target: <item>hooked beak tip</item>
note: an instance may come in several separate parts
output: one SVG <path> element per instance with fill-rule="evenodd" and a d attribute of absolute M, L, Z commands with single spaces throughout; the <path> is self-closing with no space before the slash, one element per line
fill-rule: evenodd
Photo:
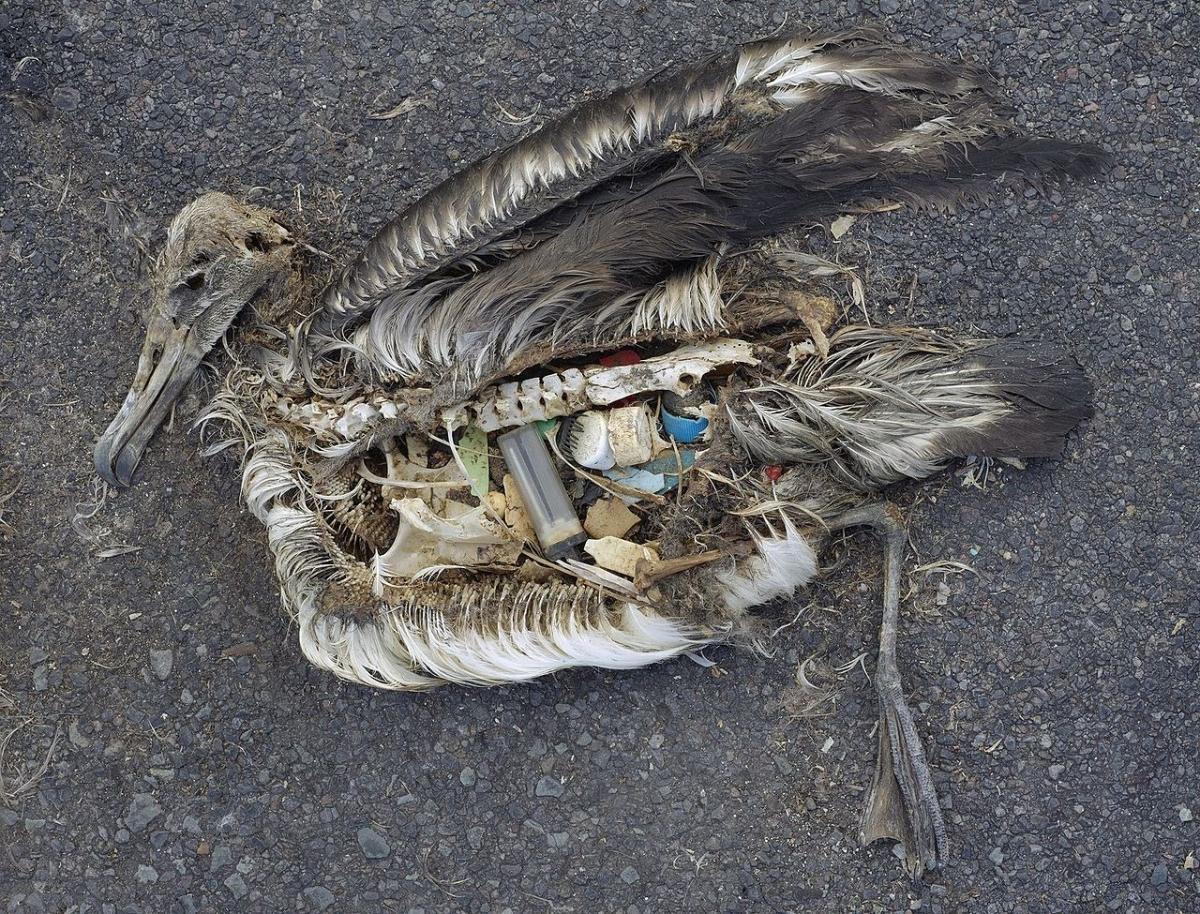
<path fill-rule="evenodd" d="M 98 441 L 93 452 L 94 469 L 98 476 L 111 486 L 118 488 L 128 488 L 132 482 L 133 473 L 140 459 L 140 454 L 127 447 L 122 447 L 114 457 L 113 450 L 114 440 L 111 427 Z"/>
<path fill-rule="evenodd" d="M 162 344 L 153 333 L 148 335 L 135 380 L 120 409 L 95 446 L 93 456 L 94 468 L 102 480 L 118 488 L 127 488 L 132 484 L 135 471 L 155 432 L 167 417 L 173 404 L 180 395 L 203 357 L 203 352 L 188 344 L 188 335 L 184 332 L 175 332 Z"/>

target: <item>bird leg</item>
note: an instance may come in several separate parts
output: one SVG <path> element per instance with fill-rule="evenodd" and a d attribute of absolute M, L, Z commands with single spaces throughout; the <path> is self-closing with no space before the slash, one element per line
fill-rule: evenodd
<path fill-rule="evenodd" d="M 897 507 L 885 502 L 849 510 L 829 523 L 831 531 L 856 526 L 870 526 L 884 539 L 884 601 L 875 684 L 880 703 L 876 768 L 860 823 L 860 842 L 865 846 L 883 837 L 899 840 L 905 850 L 906 868 L 915 879 L 926 869 L 945 862 L 947 855 L 947 836 L 937 795 L 911 710 L 904 697 L 896 658 L 901 566 L 907 537 Z"/>

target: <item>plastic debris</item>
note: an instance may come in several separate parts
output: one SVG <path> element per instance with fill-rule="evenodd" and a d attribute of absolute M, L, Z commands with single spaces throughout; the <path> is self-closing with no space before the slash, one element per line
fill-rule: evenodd
<path fill-rule="evenodd" d="M 612 409 L 608 415 L 608 443 L 617 466 L 628 467 L 643 464 L 651 458 L 653 450 L 652 425 L 648 408 L 643 404 Z"/>
<path fill-rule="evenodd" d="M 536 535 L 530 522 L 514 478 L 511 474 L 506 474 L 503 479 L 505 505 L 503 517 L 506 525 L 513 531 L 517 538 L 524 542 L 537 543 Z"/>
<path fill-rule="evenodd" d="M 507 507 L 507 500 L 503 492 L 497 491 L 489 491 L 484 498 L 484 502 L 490 511 L 496 516 L 502 519 L 505 518 Z"/>
<path fill-rule="evenodd" d="M 535 425 L 527 425 L 499 436 L 497 443 L 514 480 L 529 520 L 540 544 L 548 557 L 554 558 L 566 553 L 586 537 L 575 510 L 548 450 L 546 443 Z"/>
<path fill-rule="evenodd" d="M 672 439 L 681 444 L 691 444 L 700 439 L 709 426 L 709 419 L 702 417 L 696 418 L 678 415 L 672 412 L 664 405 L 661 411 L 660 418 L 665 432 Z"/>
<path fill-rule="evenodd" d="M 591 505 L 587 512 L 583 525 L 586 532 L 592 537 L 598 539 L 608 536 L 624 537 L 640 522 L 640 518 L 621 501 L 615 498 L 602 498 Z"/>
<path fill-rule="evenodd" d="M 487 433 L 474 424 L 467 428 L 460 438 L 456 446 L 458 455 L 472 492 L 476 497 L 483 498 L 490 488 L 489 477 L 489 458 Z"/>
<path fill-rule="evenodd" d="M 635 351 L 631 349 L 625 348 L 608 354 L 599 358 L 598 362 L 601 366 L 608 367 L 625 366 L 637 364 L 642 361 L 642 357 Z"/>
<path fill-rule="evenodd" d="M 566 450 L 574 461 L 585 468 L 603 471 L 612 468 L 617 462 L 610 441 L 610 433 L 608 419 L 604 413 L 596 411 L 588 411 L 574 417 L 566 431 Z"/>
<path fill-rule="evenodd" d="M 639 469 L 653 474 L 664 474 L 664 488 L 659 490 L 659 492 L 670 490 L 679 484 L 679 475 L 681 469 L 685 471 L 689 469 L 695 464 L 696 456 L 695 452 L 686 450 L 680 450 L 677 455 L 673 452 L 666 454 L 640 466 Z"/>
<path fill-rule="evenodd" d="M 629 468 L 615 467 L 604 472 L 604 476 L 620 484 L 626 488 L 650 494 L 656 494 L 667 489 L 664 473 L 652 473 L 640 468 Z M 625 500 L 624 495 L 621 500 Z"/>
<path fill-rule="evenodd" d="M 593 557 L 599 567 L 630 578 L 636 577 L 640 563 L 657 564 L 659 560 L 658 554 L 652 548 L 613 536 L 608 536 L 597 539 L 588 539 L 584 544 L 584 551 Z"/>
<path fill-rule="evenodd" d="M 671 490 L 679 484 L 679 469 L 687 470 L 694 465 L 696 457 L 693 451 L 680 451 L 677 456 L 674 452 L 669 453 L 636 467 L 629 468 L 615 467 L 604 472 L 604 476 L 626 487 L 650 494 L 659 494 Z"/>

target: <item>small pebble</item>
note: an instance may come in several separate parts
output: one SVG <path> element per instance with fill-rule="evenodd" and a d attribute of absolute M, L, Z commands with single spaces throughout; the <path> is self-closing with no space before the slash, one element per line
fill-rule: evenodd
<path fill-rule="evenodd" d="M 150 652 L 150 663 L 151 669 L 157 679 L 161 681 L 165 680 L 170 676 L 173 666 L 173 652 L 169 649 L 152 649 Z"/>
<path fill-rule="evenodd" d="M 135 832 L 140 832 L 163 812 L 162 808 L 151 794 L 139 793 L 133 796 L 129 809 L 125 817 L 125 823 L 129 830 Z"/>
<path fill-rule="evenodd" d="M 564 785 L 558 780 L 549 776 L 543 776 L 537 783 L 535 789 L 535 795 L 539 797 L 549 797 L 554 798 L 561 797 L 565 791 Z"/>
<path fill-rule="evenodd" d="M 76 110 L 79 106 L 81 99 L 80 92 L 75 88 L 68 86 L 60 86 L 55 88 L 51 96 L 54 107 L 61 111 L 68 112 Z"/>
<path fill-rule="evenodd" d="M 331 891 L 323 886 L 316 886 L 307 888 L 303 890 L 303 895 L 306 900 L 313 909 L 319 912 L 324 911 L 333 904 L 335 897 Z"/>
<path fill-rule="evenodd" d="M 391 851 L 390 846 L 383 836 L 370 827 L 363 827 L 357 831 L 357 841 L 364 856 L 368 859 L 382 859 L 388 856 Z"/>
<path fill-rule="evenodd" d="M 248 893 L 248 888 L 241 874 L 235 872 L 225 879 L 223 883 L 235 899 L 240 899 Z"/>

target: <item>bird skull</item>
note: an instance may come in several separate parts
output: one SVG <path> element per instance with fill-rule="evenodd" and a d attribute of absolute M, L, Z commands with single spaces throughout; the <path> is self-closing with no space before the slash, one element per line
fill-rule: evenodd
<path fill-rule="evenodd" d="M 112 422 L 97 443 L 93 456 L 97 473 L 112 485 L 128 486 L 149 441 L 204 358 L 229 327 L 239 312 L 259 293 L 285 273 L 295 246 L 291 234 L 269 209 L 244 204 L 222 193 L 206 193 L 189 204 L 174 218 L 168 230 L 166 244 L 156 266 L 147 333 L 131 388 Z"/>

